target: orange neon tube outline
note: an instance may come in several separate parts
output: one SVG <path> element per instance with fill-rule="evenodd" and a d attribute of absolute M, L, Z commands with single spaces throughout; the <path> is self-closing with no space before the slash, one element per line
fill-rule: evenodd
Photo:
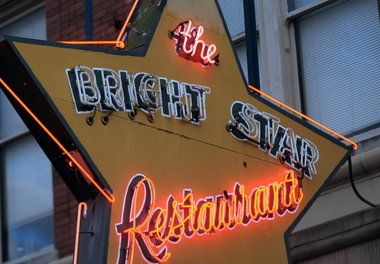
<path fill-rule="evenodd" d="M 308 116 L 291 107 L 277 99 L 265 93 L 251 85 L 248 85 L 249 88 L 255 92 L 259 93 L 261 95 L 282 106 L 294 113 L 306 119 L 319 127 L 344 140 L 348 142 L 352 145 L 353 149 L 356 150 L 358 149 L 358 144 L 354 141 L 346 137 L 332 129 L 322 124 Z"/>
<path fill-rule="evenodd" d="M 106 41 L 98 40 L 78 41 L 59 41 L 59 42 L 67 44 L 86 45 L 114 45 L 118 48 L 122 49 L 125 48 L 125 44 L 123 40 L 122 39 L 127 27 L 134 12 L 137 7 L 139 0 L 135 0 L 135 1 L 127 17 L 119 34 L 116 40 L 114 41 L 110 40 L 112 41 L 104 40 Z"/>
<path fill-rule="evenodd" d="M 134 12 L 137 7 L 137 5 L 139 1 L 140 0 L 135 0 L 135 1 L 128 15 L 120 32 L 116 41 L 118 42 L 122 42 L 123 43 L 122 39 L 123 35 L 123 33 L 125 33 L 127 27 Z"/>
<path fill-rule="evenodd" d="M 42 122 L 16 94 L 13 91 L 3 80 L 4 79 L 0 78 L 0 82 L 3 86 L 21 106 L 29 115 L 41 128 L 53 141 L 75 165 L 81 172 L 99 191 L 108 201 L 112 203 L 115 202 L 115 197 L 110 193 L 106 190 L 101 187 L 92 177 L 80 164 L 70 153 L 59 141 L 53 134 Z"/>
<path fill-rule="evenodd" d="M 73 264 L 77 264 L 78 262 L 78 252 L 79 248 L 80 230 L 82 217 L 86 217 L 87 213 L 87 203 L 83 202 L 80 202 L 78 205 L 77 221 L 76 228 L 75 242 L 73 258 Z"/>
<path fill-rule="evenodd" d="M 67 44 L 85 45 L 120 45 L 124 44 L 123 42 L 119 43 L 116 41 L 88 41 L 82 40 L 84 41 L 59 41 L 59 42 Z"/>

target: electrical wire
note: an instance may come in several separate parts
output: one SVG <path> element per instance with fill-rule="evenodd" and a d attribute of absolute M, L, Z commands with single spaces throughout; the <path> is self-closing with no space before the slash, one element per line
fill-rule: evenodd
<path fill-rule="evenodd" d="M 357 197 L 363 202 L 370 206 L 374 208 L 378 208 L 379 206 L 371 202 L 366 199 L 361 195 L 356 187 L 353 177 L 352 166 L 352 164 L 351 155 L 348 160 L 349 175 L 352 188 Z"/>

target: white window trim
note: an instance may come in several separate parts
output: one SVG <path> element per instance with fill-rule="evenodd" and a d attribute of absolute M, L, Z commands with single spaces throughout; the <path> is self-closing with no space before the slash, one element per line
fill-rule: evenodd
<path fill-rule="evenodd" d="M 56 249 L 54 248 L 54 244 L 50 246 L 45 248 L 38 252 L 32 253 L 21 257 L 14 260 L 4 262 L 4 264 L 12 264 L 33 263 L 41 263 L 43 260 L 44 264 L 47 261 L 51 262 L 52 261 L 57 260 L 58 253 Z"/>
<path fill-rule="evenodd" d="M 244 31 L 243 31 L 232 37 L 231 36 L 232 43 L 234 46 L 239 44 L 245 41 L 246 35 Z M 256 29 L 256 34 L 259 39 L 259 28 L 257 24 Z"/>
<path fill-rule="evenodd" d="M 17 133 L 15 133 L 8 137 L 3 139 L 0 139 L 0 148 L 1 148 L 9 144 L 20 140 L 32 134 L 31 133 L 29 130 L 25 130 L 25 131 Z"/>
<path fill-rule="evenodd" d="M 49 264 L 69 264 L 73 263 L 73 255 L 70 255 L 68 256 L 52 262 Z"/>
<path fill-rule="evenodd" d="M 288 24 L 297 18 L 318 10 L 324 7 L 334 3 L 341 3 L 346 1 L 348 0 L 319 0 L 318 2 L 309 4 L 295 10 L 288 12 L 285 18 L 285 24 Z"/>

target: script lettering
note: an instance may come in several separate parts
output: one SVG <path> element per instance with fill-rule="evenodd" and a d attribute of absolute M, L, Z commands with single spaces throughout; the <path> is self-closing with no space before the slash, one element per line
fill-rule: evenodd
<path fill-rule="evenodd" d="M 116 231 L 120 238 L 118 264 L 124 264 L 127 258 L 131 264 L 133 260 L 134 244 L 138 247 L 145 260 L 150 263 L 161 263 L 169 260 L 168 243 L 179 243 L 183 237 L 190 238 L 195 235 L 211 235 L 226 228 L 230 230 L 239 225 L 246 226 L 250 223 L 268 219 L 273 219 L 277 216 L 282 216 L 287 212 L 294 212 L 302 201 L 303 195 L 299 180 L 292 171 L 285 171 L 284 180 L 267 185 L 258 187 L 247 193 L 244 185 L 236 183 L 232 192 L 199 199 L 195 201 L 192 189 L 184 189 L 182 198 L 178 200 L 173 196 L 169 195 L 165 208 L 155 207 L 155 189 L 152 181 L 141 174 L 135 175 L 130 182 L 126 190 L 123 212 L 121 222 L 116 225 Z M 136 198 L 140 190 L 146 197 L 138 203 Z M 141 208 L 138 213 L 135 208 Z"/>

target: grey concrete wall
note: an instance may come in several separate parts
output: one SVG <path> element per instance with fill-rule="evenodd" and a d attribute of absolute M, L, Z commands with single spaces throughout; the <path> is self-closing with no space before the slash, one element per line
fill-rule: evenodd
<path fill-rule="evenodd" d="M 369 206 L 360 201 L 354 193 L 350 184 L 347 166 L 343 166 L 338 172 L 328 187 L 314 203 L 296 228 L 291 239 L 292 254 L 296 263 L 312 264 L 317 263 L 380 263 L 380 233 L 379 210 L 376 211 L 375 216 Z M 304 8 L 301 13 L 293 12 L 288 14 L 286 0 L 258 0 L 259 28 L 263 75 L 262 82 L 262 90 L 297 109 L 301 108 L 301 101 L 299 84 L 294 19 L 309 12 Z M 362 195 L 373 203 L 380 204 L 380 129 L 366 130 L 353 138 L 360 142 L 360 149 L 353 159 L 353 172 L 358 190 Z M 322 0 L 314 5 L 312 9 L 315 10 L 336 1 L 332 0 Z M 374 223 L 364 222 L 369 219 L 367 214 L 362 212 L 371 212 Z"/>
<path fill-rule="evenodd" d="M 375 209 L 368 209 L 309 228 L 292 234 L 289 239 L 289 243 L 291 250 L 291 259 L 295 263 L 379 263 L 380 255 L 380 208 Z"/>
<path fill-rule="evenodd" d="M 259 16 L 259 28 L 262 63 L 261 67 L 263 72 L 263 77 L 261 89 L 265 92 L 286 103 L 297 109 L 300 109 L 300 102 L 299 87 L 297 67 L 297 60 L 296 45 L 294 35 L 294 25 L 285 22 L 287 11 L 287 1 L 281 0 L 257 0 Z"/>

